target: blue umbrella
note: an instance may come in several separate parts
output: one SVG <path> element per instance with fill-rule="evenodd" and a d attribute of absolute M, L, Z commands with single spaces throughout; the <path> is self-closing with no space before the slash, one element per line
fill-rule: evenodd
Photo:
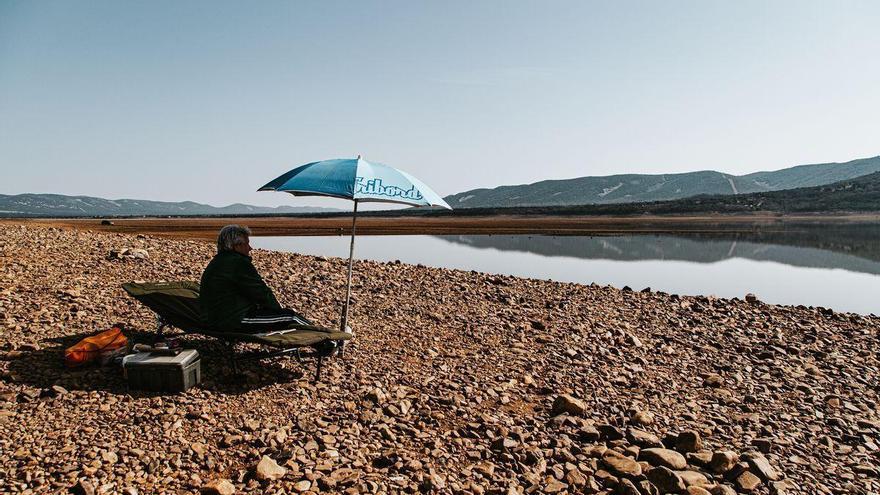
<path fill-rule="evenodd" d="M 262 186 L 258 191 L 272 191 L 287 192 L 296 196 L 324 196 L 352 200 L 354 204 L 349 263 L 348 264 L 346 299 L 340 325 L 342 331 L 346 329 L 349 318 L 349 309 L 353 256 L 358 202 L 381 202 L 405 204 L 415 206 L 438 206 L 448 209 L 452 209 L 440 196 L 419 180 L 405 172 L 383 164 L 367 161 L 359 156 L 354 159 L 332 159 L 309 163 L 293 169 Z"/>

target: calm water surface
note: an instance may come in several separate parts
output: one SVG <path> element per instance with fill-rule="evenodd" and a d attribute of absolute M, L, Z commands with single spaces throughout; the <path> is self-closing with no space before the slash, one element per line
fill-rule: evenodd
<path fill-rule="evenodd" d="M 645 287 L 672 293 L 741 298 L 750 291 L 768 303 L 830 307 L 839 311 L 878 314 L 880 283 L 880 225 L 869 229 L 859 226 L 853 229 L 811 229 L 806 231 L 677 237 L 669 235 L 637 235 L 600 237 L 520 235 L 400 236 L 359 236 L 356 241 L 355 258 L 409 263 L 569 282 L 608 284 L 618 287 L 629 286 L 637 291 Z M 349 237 L 253 237 L 253 247 L 315 255 L 348 257 Z"/>

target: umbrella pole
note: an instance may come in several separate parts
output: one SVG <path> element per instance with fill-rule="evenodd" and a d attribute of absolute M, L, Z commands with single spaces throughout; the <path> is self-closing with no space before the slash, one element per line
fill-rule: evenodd
<path fill-rule="evenodd" d="M 354 245 L 356 232 L 356 221 L 358 201 L 354 199 L 353 217 L 352 224 L 350 248 L 350 254 L 347 275 L 347 285 L 346 298 L 340 330 L 344 332 L 348 324 L 349 316 L 349 308 L 351 289 L 353 258 Z"/>

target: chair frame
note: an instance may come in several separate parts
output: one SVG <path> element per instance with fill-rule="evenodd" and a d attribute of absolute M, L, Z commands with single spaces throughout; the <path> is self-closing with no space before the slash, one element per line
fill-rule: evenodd
<path fill-rule="evenodd" d="M 197 334 L 215 338 L 223 343 L 227 349 L 233 366 L 233 372 L 239 375 L 239 362 L 255 361 L 293 354 L 299 363 L 303 364 L 304 358 L 316 360 L 316 369 L 313 382 L 320 381 L 324 357 L 330 354 L 322 353 L 316 350 L 312 352 L 302 352 L 302 347 L 295 347 L 280 349 L 272 351 L 252 352 L 248 354 L 238 354 L 235 350 L 235 345 L 240 342 L 220 337 L 213 333 L 193 332 L 189 332 L 176 326 L 157 313 L 156 316 L 156 326 L 154 338 L 154 343 L 161 341 L 165 336 L 165 328 L 177 328 L 182 331 L 184 335 L 189 334 Z"/>

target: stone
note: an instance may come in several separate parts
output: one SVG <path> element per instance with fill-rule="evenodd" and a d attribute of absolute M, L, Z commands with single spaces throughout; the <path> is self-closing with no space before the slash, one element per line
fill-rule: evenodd
<path fill-rule="evenodd" d="M 610 472 L 618 476 L 638 476 L 642 474 L 641 465 L 633 459 L 613 454 L 606 454 L 602 459 L 603 464 L 607 467 Z"/>
<path fill-rule="evenodd" d="M 683 470 L 687 465 L 686 459 L 679 453 L 670 449 L 658 448 L 641 449 L 638 460 L 646 462 L 654 466 L 662 466 L 674 470 Z"/>
<path fill-rule="evenodd" d="M 287 473 L 287 469 L 278 465 L 276 461 L 269 457 L 264 455 L 256 466 L 255 469 L 255 475 L 258 480 L 276 480 L 282 478 Z"/>
<path fill-rule="evenodd" d="M 79 480 L 75 485 L 70 488 L 69 492 L 74 495 L 95 495 L 96 491 L 93 484 L 86 480 Z"/>
<path fill-rule="evenodd" d="M 197 457 L 202 458 L 206 457 L 207 451 L 207 445 L 200 443 L 190 443 L 190 448 Z"/>
<path fill-rule="evenodd" d="M 693 485 L 687 487 L 686 491 L 688 495 L 713 495 L 708 490 L 700 486 Z"/>
<path fill-rule="evenodd" d="M 743 492 L 750 493 L 756 490 L 761 484 L 761 479 L 756 476 L 749 471 L 744 471 L 734 481 L 738 491 Z"/>
<path fill-rule="evenodd" d="M 708 375 L 704 378 L 703 385 L 706 387 L 715 388 L 719 388 L 723 386 L 724 382 L 723 378 L 719 375 L 714 373 Z"/>
<path fill-rule="evenodd" d="M 662 467 L 655 467 L 647 471 L 646 476 L 649 481 L 662 493 L 678 493 L 683 492 L 686 488 L 685 483 L 679 475 L 670 468 Z"/>
<path fill-rule="evenodd" d="M 709 490 L 712 495 L 737 495 L 735 490 L 731 487 L 727 485 L 719 484 L 717 485 L 711 486 Z"/>
<path fill-rule="evenodd" d="M 643 447 L 662 447 L 662 443 L 656 435 L 634 428 L 627 429 L 627 439 L 634 444 Z"/>
<path fill-rule="evenodd" d="M 755 304 L 759 302 L 759 301 L 756 295 L 752 293 L 747 293 L 745 296 L 745 301 L 750 304 Z"/>
<path fill-rule="evenodd" d="M 556 415 L 566 413 L 575 416 L 581 416 L 585 415 L 587 408 L 586 404 L 581 400 L 567 394 L 556 396 L 551 409 L 551 414 Z"/>
<path fill-rule="evenodd" d="M 745 455 L 746 462 L 748 462 L 751 470 L 761 478 L 764 482 L 777 481 L 780 479 L 778 474 L 772 466 L 770 465 L 768 460 L 761 454 L 756 452 L 752 452 Z"/>
<path fill-rule="evenodd" d="M 735 452 L 729 451 L 722 451 L 714 453 L 708 467 L 714 474 L 724 474 L 731 470 L 736 465 L 739 460 L 739 456 Z"/>
<path fill-rule="evenodd" d="M 661 495 L 659 489 L 653 484 L 647 480 L 641 480 L 638 485 L 641 495 Z"/>
<path fill-rule="evenodd" d="M 770 452 L 772 448 L 772 440 L 768 438 L 757 438 L 752 440 L 752 445 L 760 452 L 766 454 Z"/>
<path fill-rule="evenodd" d="M 702 443 L 700 434 L 696 431 L 691 430 L 679 433 L 676 442 L 676 450 L 682 453 L 690 453 L 697 452 L 702 449 Z"/>
<path fill-rule="evenodd" d="M 568 486 L 556 479 L 551 477 L 546 481 L 543 489 L 543 493 L 558 493 L 564 491 Z"/>
<path fill-rule="evenodd" d="M 653 425 L 655 420 L 654 416 L 651 412 L 642 410 L 638 410 L 633 414 L 632 419 L 633 423 L 637 425 L 644 426 L 649 426 Z"/>
<path fill-rule="evenodd" d="M 573 487 L 583 487 L 587 485 L 587 479 L 579 469 L 575 468 L 568 471 L 565 476 L 565 482 L 569 485 Z"/>
<path fill-rule="evenodd" d="M 54 385 L 50 387 L 53 396 L 61 396 L 66 395 L 70 392 L 67 389 L 59 385 Z"/>
<path fill-rule="evenodd" d="M 502 437 L 498 437 L 492 441 L 490 448 L 496 452 L 502 453 L 506 453 L 518 445 L 518 442 L 510 438 Z"/>
<path fill-rule="evenodd" d="M 207 495 L 232 495 L 236 492 L 235 487 L 228 479 L 219 478 L 211 481 L 201 487 L 200 492 Z"/>
<path fill-rule="evenodd" d="M 101 455 L 102 460 L 107 463 L 111 465 L 118 463 L 118 456 L 115 452 L 111 451 L 104 451 Z"/>
<path fill-rule="evenodd" d="M 588 425 L 584 426 L 577 430 L 576 434 L 578 439 L 582 442 L 590 443 L 595 442 L 599 440 L 601 436 L 599 431 L 594 426 Z"/>
<path fill-rule="evenodd" d="M 676 473 L 682 480 L 684 482 L 686 487 L 694 486 L 698 486 L 702 487 L 708 484 L 708 480 L 705 475 L 696 471 L 688 470 L 684 470 L 680 471 L 676 471 Z"/>
<path fill-rule="evenodd" d="M 609 441 L 614 441 L 623 439 L 625 436 L 621 429 L 615 426 L 610 424 L 605 423 L 596 426 L 600 433 L 600 438 Z"/>
<path fill-rule="evenodd" d="M 639 490 L 631 480 L 627 479 L 622 479 L 615 490 L 615 494 L 620 495 L 641 495 Z"/>
<path fill-rule="evenodd" d="M 694 452 L 686 454 L 685 457 L 689 465 L 700 467 L 708 467 L 713 457 L 713 452 L 702 451 L 700 452 Z"/>

